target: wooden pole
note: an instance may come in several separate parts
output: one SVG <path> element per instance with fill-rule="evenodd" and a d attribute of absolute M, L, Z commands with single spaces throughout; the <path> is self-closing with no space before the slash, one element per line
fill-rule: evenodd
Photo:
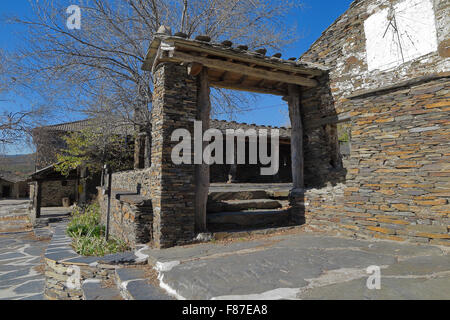
<path fill-rule="evenodd" d="M 38 180 L 37 182 L 36 180 L 36 187 L 34 197 L 35 197 L 34 201 L 35 211 L 35 216 L 36 218 L 40 218 L 41 217 L 41 213 L 42 195 L 42 181 Z"/>
<path fill-rule="evenodd" d="M 105 240 L 109 242 L 110 226 L 110 216 L 111 208 L 112 180 L 112 172 L 111 168 L 107 165 L 105 165 L 104 170 L 106 171 L 108 179 L 106 192 L 107 196 L 107 206 L 106 225 L 106 231 Z"/>
<path fill-rule="evenodd" d="M 207 204 L 210 182 L 210 170 L 209 165 L 203 163 L 200 165 L 195 165 L 195 180 L 196 184 L 195 189 L 196 194 L 195 201 L 195 208 L 196 210 L 195 221 L 196 232 L 204 232 L 207 230 L 206 225 Z M 203 133 L 210 128 L 210 113 L 211 109 L 210 94 L 210 90 L 208 78 L 208 73 L 206 68 L 203 68 L 199 73 L 197 78 L 198 80 L 198 90 L 197 113 L 197 120 L 201 120 Z M 203 151 L 206 146 L 207 142 L 203 142 Z"/>
<path fill-rule="evenodd" d="M 304 189 L 304 163 L 303 140 L 303 128 L 300 101 L 300 87 L 296 85 L 288 85 L 288 98 L 289 112 L 291 123 L 291 146 L 292 168 L 292 173 L 294 189 Z"/>

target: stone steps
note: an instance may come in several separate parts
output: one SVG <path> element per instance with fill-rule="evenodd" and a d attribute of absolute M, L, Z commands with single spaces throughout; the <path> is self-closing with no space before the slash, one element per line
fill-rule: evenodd
<path fill-rule="evenodd" d="M 120 295 L 120 291 L 115 287 L 109 287 L 105 286 L 105 284 L 98 280 L 93 279 L 89 279 L 84 282 L 82 286 L 83 296 L 83 300 L 123 300 L 122 296 Z"/>
<path fill-rule="evenodd" d="M 289 218 L 289 203 L 288 198 L 290 189 L 285 187 L 268 186 L 264 185 L 254 186 L 226 185 L 228 186 L 215 187 L 209 195 L 207 207 L 207 224 L 213 230 L 234 230 L 278 227 L 287 225 Z"/>
<path fill-rule="evenodd" d="M 20 217 L 16 216 L 13 218 L 1 219 L 0 222 L 0 233 L 10 233 L 17 232 L 30 231 L 32 230 L 32 226 L 29 220 L 28 221 L 28 216 Z"/>
<path fill-rule="evenodd" d="M 282 208 L 283 204 L 281 201 L 269 199 L 252 199 L 248 200 L 228 200 L 217 202 L 208 203 L 207 209 L 208 213 L 229 212 L 235 212 L 254 209 L 275 209 Z"/>
<path fill-rule="evenodd" d="M 266 191 L 262 190 L 246 190 L 244 191 L 222 191 L 210 192 L 208 199 L 209 202 L 225 201 L 230 200 L 241 200 L 262 199 L 267 198 L 267 194 Z"/>
<path fill-rule="evenodd" d="M 144 270 L 135 268 L 121 268 L 116 270 L 116 283 L 122 297 L 126 300 L 172 300 L 172 298 L 166 294 L 159 288 L 149 284 L 145 274 Z"/>
<path fill-rule="evenodd" d="M 244 210 L 237 212 L 224 212 L 208 214 L 207 219 L 207 224 L 216 229 L 220 229 L 221 227 L 238 228 L 248 228 L 271 227 L 281 226 L 287 223 L 289 216 L 289 210 Z"/>

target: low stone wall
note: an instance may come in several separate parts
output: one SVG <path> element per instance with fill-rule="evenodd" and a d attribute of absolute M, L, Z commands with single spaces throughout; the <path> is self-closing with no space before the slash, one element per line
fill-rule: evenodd
<path fill-rule="evenodd" d="M 148 168 L 144 169 L 128 171 L 114 173 L 112 177 L 112 190 L 125 190 L 129 192 L 137 192 L 139 188 L 139 194 L 143 196 L 150 196 L 150 190 L 148 186 L 150 186 L 150 182 L 151 172 L 152 168 Z"/>
<path fill-rule="evenodd" d="M 331 186 L 319 189 L 311 189 L 291 200 L 297 213 L 302 213 L 293 219 L 298 223 L 306 223 L 324 230 L 337 232 L 342 235 L 353 237 L 385 239 L 399 241 L 407 241 L 440 245 L 450 246 L 450 239 L 448 214 L 438 215 L 432 212 L 422 211 L 417 213 L 404 211 L 380 210 L 380 206 L 365 198 L 353 194 L 355 189 L 342 184 Z"/>
<path fill-rule="evenodd" d="M 152 235 L 153 213 L 151 200 L 139 195 L 124 191 L 118 191 L 116 190 L 112 192 L 111 201 L 110 224 L 110 234 L 121 240 L 125 241 L 129 245 L 133 247 L 137 244 L 149 243 L 152 239 Z M 101 221 L 103 225 L 106 225 L 107 213 L 107 196 L 103 195 L 102 189 L 99 189 L 98 201 L 100 205 L 102 214 Z"/>
<path fill-rule="evenodd" d="M 136 252 L 128 252 L 110 255 L 103 257 L 83 257 L 74 252 L 71 247 L 71 239 L 65 234 L 66 224 L 58 224 L 54 229 L 54 233 L 50 244 L 45 253 L 45 288 L 44 295 L 47 300 L 83 300 L 83 284 L 91 282 L 101 282 L 115 279 L 115 270 L 126 265 L 146 263 L 146 256 Z M 144 246 L 138 250 L 146 249 L 148 247 Z"/>

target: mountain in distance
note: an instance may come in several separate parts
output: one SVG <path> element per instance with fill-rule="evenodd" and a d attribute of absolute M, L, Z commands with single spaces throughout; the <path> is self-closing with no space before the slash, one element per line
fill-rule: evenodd
<path fill-rule="evenodd" d="M 35 171 L 35 154 L 26 154 L 24 155 L 0 155 L 0 174 L 3 172 L 11 173 L 22 177 L 26 177 Z"/>

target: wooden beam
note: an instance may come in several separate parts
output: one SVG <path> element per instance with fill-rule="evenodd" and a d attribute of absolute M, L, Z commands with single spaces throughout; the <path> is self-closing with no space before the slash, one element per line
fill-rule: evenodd
<path fill-rule="evenodd" d="M 226 77 L 228 73 L 226 70 L 225 73 L 224 71 L 220 78 L 220 81 L 225 81 Z"/>
<path fill-rule="evenodd" d="M 207 229 L 206 222 L 207 208 L 207 204 L 210 182 L 210 169 L 209 164 L 195 164 L 195 226 L 196 232 L 205 232 Z M 204 67 L 197 77 L 198 81 L 197 110 L 197 120 L 202 120 L 202 135 L 210 126 L 210 113 L 211 109 L 210 94 L 210 90 L 208 76 L 208 70 Z M 202 160 L 203 158 L 203 150 L 208 144 L 207 142 L 203 142 L 202 151 Z"/>
<path fill-rule="evenodd" d="M 192 76 L 196 76 L 199 75 L 203 68 L 203 65 L 198 63 L 191 63 L 193 64 L 189 64 L 187 70 L 188 68 L 188 74 Z"/>
<path fill-rule="evenodd" d="M 177 48 L 181 48 L 187 51 L 201 51 L 206 52 L 210 54 L 210 56 L 217 56 L 238 61 L 253 63 L 256 63 L 261 66 L 287 71 L 293 71 L 294 68 L 298 73 L 309 74 L 315 76 L 319 76 L 324 73 L 322 70 L 300 66 L 294 66 L 287 64 L 283 64 L 278 62 L 274 62 L 267 59 L 258 59 L 258 61 L 252 56 L 234 52 L 230 50 L 225 50 L 221 47 L 222 48 L 215 48 L 211 46 L 205 47 L 204 45 L 187 40 L 178 39 L 173 43 Z"/>
<path fill-rule="evenodd" d="M 266 94 L 270 94 L 280 96 L 282 96 L 286 95 L 286 92 L 281 90 L 272 89 L 259 87 L 248 86 L 244 86 L 242 85 L 237 82 L 215 81 L 211 81 L 210 84 L 211 86 L 221 88 L 234 90 L 250 92 Z"/>
<path fill-rule="evenodd" d="M 303 139 L 303 128 L 300 101 L 300 88 L 295 85 L 288 85 L 288 98 L 289 112 L 291 124 L 291 146 L 292 168 L 292 173 L 294 189 L 304 189 L 304 162 Z"/>
<path fill-rule="evenodd" d="M 274 72 L 266 70 L 253 68 L 248 66 L 230 62 L 197 56 L 181 52 L 174 51 L 170 53 L 170 58 L 176 61 L 188 63 L 199 63 L 208 68 L 226 71 L 238 74 L 244 74 L 251 77 L 293 84 L 308 87 L 316 87 L 318 84 L 316 80 L 311 79 L 301 76 L 296 76 L 278 72 Z"/>

